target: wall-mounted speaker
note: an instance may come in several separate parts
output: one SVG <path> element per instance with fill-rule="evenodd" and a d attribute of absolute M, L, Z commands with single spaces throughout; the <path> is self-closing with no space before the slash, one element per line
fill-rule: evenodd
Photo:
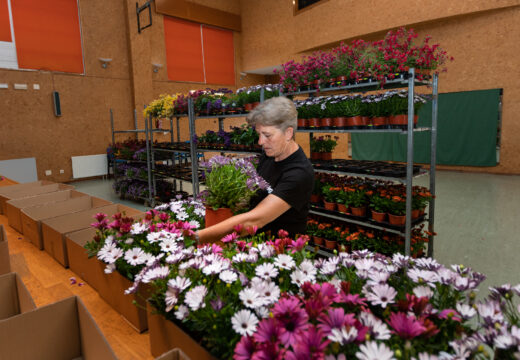
<path fill-rule="evenodd" d="M 53 99 L 55 116 L 60 116 L 62 115 L 61 111 L 61 107 L 60 100 L 59 92 L 55 91 L 53 91 L 52 95 Z"/>

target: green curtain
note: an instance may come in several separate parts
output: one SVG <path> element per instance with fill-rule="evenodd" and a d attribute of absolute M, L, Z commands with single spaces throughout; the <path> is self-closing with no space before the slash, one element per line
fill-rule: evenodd
<path fill-rule="evenodd" d="M 500 94 L 500 89 L 474 91 L 440 94 L 438 104 L 437 164 L 448 165 L 479 166 L 497 166 L 496 147 Z M 365 160 L 406 161 L 407 136 L 403 134 L 389 133 L 365 134 L 357 134 L 352 135 L 352 155 L 353 159 Z M 414 163 L 430 163 L 430 132 L 414 132 Z M 422 107 L 419 113 L 418 127 L 431 127 L 432 103 L 430 102 Z"/>

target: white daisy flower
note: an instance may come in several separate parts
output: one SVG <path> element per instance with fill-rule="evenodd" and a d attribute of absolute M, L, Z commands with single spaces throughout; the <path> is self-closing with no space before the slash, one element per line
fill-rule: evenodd
<path fill-rule="evenodd" d="M 171 238 L 163 238 L 160 243 L 161 250 L 166 253 L 171 252 L 178 250 L 178 246 L 176 240 Z"/>
<path fill-rule="evenodd" d="M 190 222 L 189 220 L 190 227 L 191 225 L 193 229 L 199 229 L 200 227 L 200 223 L 196 220 L 191 220 Z"/>
<path fill-rule="evenodd" d="M 181 221 L 183 221 L 187 219 L 189 215 L 188 214 L 188 213 L 184 211 L 180 211 L 176 214 L 176 218 Z"/>
<path fill-rule="evenodd" d="M 187 256 L 181 252 L 176 252 L 170 255 L 165 259 L 166 263 L 171 264 L 175 264 L 182 260 Z"/>
<path fill-rule="evenodd" d="M 265 305 L 265 300 L 261 297 L 262 296 L 253 289 L 246 288 L 241 291 L 240 290 L 239 297 L 240 299 L 246 307 L 248 307 L 254 309 Z"/>
<path fill-rule="evenodd" d="M 205 215 L 205 209 L 203 208 L 195 208 L 194 212 L 195 214 L 196 215 L 200 217 L 204 217 Z"/>
<path fill-rule="evenodd" d="M 123 249 L 117 248 L 116 248 L 107 253 L 107 254 L 105 258 L 105 262 L 109 264 L 113 264 L 120 258 L 124 255 L 124 253 Z"/>
<path fill-rule="evenodd" d="M 133 238 L 128 238 L 124 241 L 125 243 L 125 244 L 129 245 L 133 244 L 134 240 Z"/>
<path fill-rule="evenodd" d="M 259 243 L 258 248 L 260 252 L 260 256 L 263 258 L 270 258 L 275 254 L 275 250 L 273 246 L 272 245 L 264 244 L 260 244 Z"/>
<path fill-rule="evenodd" d="M 467 304 L 461 304 L 457 303 L 456 305 L 456 309 L 465 321 L 466 320 L 467 320 L 474 317 L 476 314 L 476 310 L 471 306 Z"/>
<path fill-rule="evenodd" d="M 414 295 L 418 297 L 426 297 L 429 299 L 434 295 L 433 291 L 430 287 L 426 286 L 418 286 L 419 287 L 415 287 L 413 290 Z"/>
<path fill-rule="evenodd" d="M 234 272 L 230 270 L 225 270 L 219 274 L 219 278 L 224 282 L 230 284 L 236 281 L 238 277 L 238 275 Z"/>
<path fill-rule="evenodd" d="M 169 274 L 170 270 L 167 266 L 163 266 L 159 267 L 150 269 L 145 273 L 143 274 L 143 278 L 142 282 L 145 283 L 149 283 L 154 280 L 162 278 L 166 278 Z"/>
<path fill-rule="evenodd" d="M 134 223 L 131 228 L 130 233 L 134 235 L 141 234 L 148 230 L 148 225 L 140 223 Z"/>
<path fill-rule="evenodd" d="M 264 279 L 276 278 L 278 274 L 278 269 L 276 269 L 274 265 L 270 263 L 264 263 L 266 264 L 259 265 L 256 269 L 255 271 L 256 275 Z"/>
<path fill-rule="evenodd" d="M 178 276 L 174 279 L 170 279 L 168 282 L 168 287 L 170 287 L 174 289 L 176 289 L 180 292 L 181 292 L 188 288 L 191 284 L 191 280 L 188 278 Z"/>
<path fill-rule="evenodd" d="M 171 311 L 178 301 L 178 290 L 169 288 L 166 293 L 165 296 L 165 301 L 166 307 L 165 311 L 167 312 Z"/>
<path fill-rule="evenodd" d="M 162 233 L 160 232 L 151 232 L 147 234 L 147 238 L 148 242 L 153 244 L 154 243 L 158 242 L 162 236 Z"/>
<path fill-rule="evenodd" d="M 245 335 L 252 336 L 256 330 L 258 322 L 258 318 L 249 310 L 240 310 L 233 316 L 231 320 L 233 328 L 238 335 Z"/>
<path fill-rule="evenodd" d="M 233 263 L 241 263 L 246 261 L 248 256 L 247 254 L 243 253 L 238 253 L 234 255 L 232 259 Z"/>
<path fill-rule="evenodd" d="M 182 320 L 186 318 L 189 314 L 189 310 L 187 306 L 181 304 L 175 312 L 175 316 L 178 320 Z"/>
<path fill-rule="evenodd" d="M 279 300 L 280 294 L 280 288 L 273 282 L 268 282 L 263 288 L 261 293 L 260 294 L 264 296 L 265 301 L 269 304 L 272 304 Z"/>
<path fill-rule="evenodd" d="M 186 293 L 185 298 L 185 304 L 193 311 L 195 311 L 201 308 L 205 307 L 204 299 L 207 293 L 207 289 L 204 285 L 200 285 L 191 289 Z"/>
<path fill-rule="evenodd" d="M 124 258 L 130 265 L 134 266 L 144 264 L 146 261 L 145 254 L 144 252 L 141 248 L 138 247 L 127 250 L 125 253 Z"/>
<path fill-rule="evenodd" d="M 115 264 L 111 263 L 113 264 L 109 264 L 105 267 L 104 272 L 106 274 L 110 274 L 114 271 L 116 267 Z"/>
<path fill-rule="evenodd" d="M 379 305 L 384 308 L 389 304 L 393 303 L 397 293 L 394 288 L 393 288 L 387 284 L 379 285 L 380 284 L 373 286 L 367 294 L 367 300 L 371 302 L 372 305 Z"/>
<path fill-rule="evenodd" d="M 227 264 L 221 261 L 216 261 L 204 267 L 202 270 L 205 275 L 219 274 L 222 270 L 227 269 Z"/>
<path fill-rule="evenodd" d="M 356 353 L 357 359 L 362 360 L 395 360 L 394 354 L 390 348 L 383 343 L 378 344 L 378 343 L 374 341 L 370 341 L 363 344 L 361 344 L 359 348 L 360 351 Z"/>
<path fill-rule="evenodd" d="M 294 259 L 289 255 L 283 254 L 279 254 L 276 258 L 274 263 L 277 267 L 281 269 L 290 270 L 294 268 L 296 264 L 295 263 Z"/>
<path fill-rule="evenodd" d="M 255 310 L 256 314 L 259 318 L 264 319 L 268 318 L 270 315 L 270 313 L 269 308 L 263 306 L 256 309 Z"/>
<path fill-rule="evenodd" d="M 307 281 L 307 276 L 300 270 L 295 270 L 295 271 L 291 273 L 290 278 L 291 276 L 291 282 L 300 287 Z"/>

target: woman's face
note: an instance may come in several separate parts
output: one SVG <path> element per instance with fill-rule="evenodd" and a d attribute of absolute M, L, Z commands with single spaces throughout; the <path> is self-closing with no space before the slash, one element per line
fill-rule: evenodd
<path fill-rule="evenodd" d="M 288 144 L 292 137 L 289 130 L 289 127 L 285 132 L 278 128 L 274 126 L 256 125 L 256 130 L 259 135 L 259 139 L 258 144 L 262 146 L 264 151 L 267 156 L 277 158 L 283 155 L 287 148 Z"/>

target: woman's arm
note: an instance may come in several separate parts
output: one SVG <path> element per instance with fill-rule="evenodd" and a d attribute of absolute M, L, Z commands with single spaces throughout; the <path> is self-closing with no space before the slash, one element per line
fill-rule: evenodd
<path fill-rule="evenodd" d="M 200 243 L 211 243 L 219 240 L 226 235 L 233 231 L 234 226 L 241 224 L 247 227 L 256 226 L 260 228 L 271 222 L 290 209 L 290 205 L 286 202 L 277 196 L 270 194 L 259 203 L 256 207 L 249 211 L 232 217 L 222 222 L 207 228 L 198 231 L 197 234 L 198 234 Z"/>

